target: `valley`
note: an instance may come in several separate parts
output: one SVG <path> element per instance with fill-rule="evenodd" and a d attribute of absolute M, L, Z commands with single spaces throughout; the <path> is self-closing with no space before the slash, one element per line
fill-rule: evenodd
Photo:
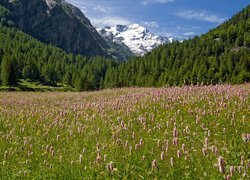
<path fill-rule="evenodd" d="M 205 3 L 196 1 L 197 10 L 193 9 L 194 0 L 180 1 L 173 0 L 161 1 L 147 0 L 131 1 L 70 0 L 75 6 L 64 0 L 0 0 L 0 179 L 6 180 L 19 179 L 175 179 L 250 179 L 250 67 L 250 5 L 243 0 L 235 2 L 221 1 L 210 0 Z"/>

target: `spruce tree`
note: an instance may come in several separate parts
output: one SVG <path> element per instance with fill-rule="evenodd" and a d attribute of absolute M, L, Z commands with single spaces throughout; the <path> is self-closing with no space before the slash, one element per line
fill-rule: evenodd
<path fill-rule="evenodd" d="M 1 75 L 2 85 L 7 86 L 15 86 L 17 84 L 17 80 L 15 72 L 14 64 L 10 58 L 5 57 L 2 62 L 1 71 Z"/>

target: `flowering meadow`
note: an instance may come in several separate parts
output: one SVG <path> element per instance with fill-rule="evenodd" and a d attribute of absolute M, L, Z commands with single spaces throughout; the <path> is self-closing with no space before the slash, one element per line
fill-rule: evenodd
<path fill-rule="evenodd" d="M 173 87 L 169 88 L 129 88 L 78 93 L 60 93 L 48 92 L 44 93 L 0 92 L 0 179 L 34 178 L 39 179 L 49 178 L 56 179 L 198 179 L 250 179 L 250 84 L 244 84 L 235 86 L 230 85 Z"/>

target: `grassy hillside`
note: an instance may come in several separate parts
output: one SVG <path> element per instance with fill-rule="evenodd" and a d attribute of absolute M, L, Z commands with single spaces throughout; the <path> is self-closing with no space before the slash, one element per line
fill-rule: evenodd
<path fill-rule="evenodd" d="M 19 80 L 19 82 L 14 86 L 0 86 L 0 91 L 4 92 L 15 91 L 21 91 L 38 92 L 72 92 L 77 90 L 74 88 L 65 84 L 62 84 L 58 83 L 57 86 L 54 86 L 44 85 L 39 82 L 33 82 L 25 80 Z"/>

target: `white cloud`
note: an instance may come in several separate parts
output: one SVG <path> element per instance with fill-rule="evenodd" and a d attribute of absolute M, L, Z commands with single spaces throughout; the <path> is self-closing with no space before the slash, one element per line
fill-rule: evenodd
<path fill-rule="evenodd" d="M 225 21 L 225 18 L 219 17 L 216 15 L 209 13 L 206 11 L 201 11 L 197 12 L 190 10 L 186 11 L 184 11 L 182 12 L 176 13 L 177 16 L 187 19 L 193 19 L 197 20 L 204 21 L 212 23 L 221 23 Z"/>
<path fill-rule="evenodd" d="M 98 11 L 102 13 L 109 14 L 107 13 L 111 12 L 112 8 L 108 7 L 104 7 L 104 6 L 99 5 L 94 7 L 93 6 L 93 10 Z"/>
<path fill-rule="evenodd" d="M 80 9 L 82 12 L 88 16 L 99 15 L 104 15 L 112 13 L 114 7 L 110 7 L 110 6 L 104 3 L 105 4 L 101 4 L 97 2 L 99 1 L 87 0 L 65 0 L 70 3 L 71 3 Z"/>
<path fill-rule="evenodd" d="M 97 27 L 111 26 L 115 26 L 119 24 L 123 25 L 127 25 L 132 23 L 134 23 L 127 18 L 121 17 L 120 16 L 120 8 L 121 7 L 117 6 L 117 3 L 113 3 L 112 4 L 113 0 L 108 1 L 92 0 L 67 0 L 67 1 L 72 3 L 78 7 L 83 11 L 85 12 L 86 17 L 88 17 L 93 25 Z"/>
<path fill-rule="evenodd" d="M 142 3 L 143 5 L 154 4 L 160 3 L 163 4 L 175 1 L 176 0 L 143 0 Z"/>
<path fill-rule="evenodd" d="M 194 36 L 196 34 L 193 32 L 186 32 L 182 35 L 187 36 Z"/>
<path fill-rule="evenodd" d="M 124 18 L 111 16 L 104 16 L 106 17 L 98 18 L 91 18 L 92 21 L 94 25 L 99 27 L 110 26 L 115 26 L 119 24 L 122 25 L 128 25 L 134 23 L 129 20 Z"/>
<path fill-rule="evenodd" d="M 146 21 L 147 22 L 142 22 L 143 25 L 149 28 L 158 28 L 159 26 L 159 24 L 157 22 L 151 21 L 150 22 Z"/>
<path fill-rule="evenodd" d="M 201 32 L 201 31 L 200 27 L 196 26 L 182 24 L 181 26 L 175 22 L 168 22 L 167 24 L 163 24 L 162 28 L 158 29 L 160 30 L 159 35 L 165 36 L 169 38 L 174 38 L 175 40 L 179 40 L 188 39 L 189 37 L 193 37 Z"/>

